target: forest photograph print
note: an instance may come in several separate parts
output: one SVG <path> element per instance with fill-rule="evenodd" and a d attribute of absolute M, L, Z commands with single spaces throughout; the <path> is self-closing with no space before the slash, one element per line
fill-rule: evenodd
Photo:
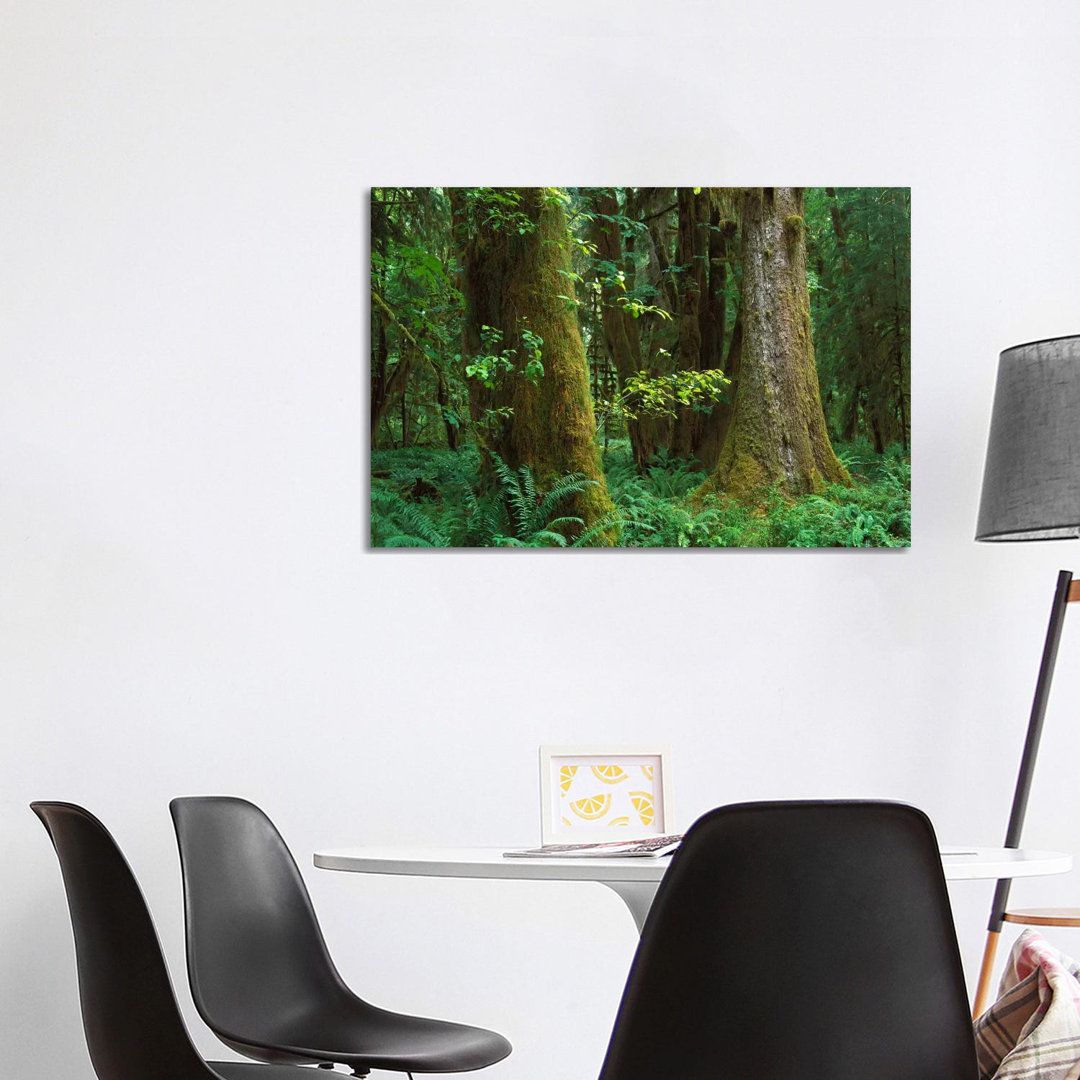
<path fill-rule="evenodd" d="M 909 547 L 910 541 L 910 189 L 906 188 L 374 188 L 371 192 L 371 546 L 468 548 Z"/>

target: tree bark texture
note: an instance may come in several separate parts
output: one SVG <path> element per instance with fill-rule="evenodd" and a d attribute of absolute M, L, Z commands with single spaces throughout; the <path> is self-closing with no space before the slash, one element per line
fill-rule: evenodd
<path fill-rule="evenodd" d="M 621 387 L 642 368 L 639 323 L 621 308 L 617 301 L 623 292 L 606 282 L 601 282 L 601 317 L 606 341 Z M 617 223 L 611 219 L 619 214 L 619 204 L 613 188 L 597 189 L 592 208 L 596 214 L 590 230 L 590 240 L 596 245 L 598 258 L 621 268 L 625 266 L 622 240 Z M 654 417 L 642 416 L 636 419 L 627 419 L 626 423 L 635 465 L 640 471 L 658 449 L 658 426 Z M 632 288 L 632 282 L 627 282 L 627 289 Z"/>
<path fill-rule="evenodd" d="M 827 434 L 814 360 L 806 270 L 804 203 L 802 188 L 748 189 L 742 200 L 743 249 L 742 290 L 743 337 L 733 418 L 715 471 L 705 487 L 745 497 L 777 483 L 790 495 L 820 491 L 827 482 L 851 482 L 846 471 L 835 456 Z"/>
<path fill-rule="evenodd" d="M 445 376 L 440 369 L 436 374 L 436 399 L 442 417 L 445 430 L 448 449 L 455 451 L 459 448 L 460 426 L 448 419 L 450 406 L 450 393 Z"/>
<path fill-rule="evenodd" d="M 371 448 L 376 449 L 380 424 L 400 393 L 403 397 L 415 363 L 423 354 L 419 344 L 409 331 L 397 321 L 381 296 L 373 289 L 371 294 L 372 300 L 372 339 Z M 389 368 L 388 357 L 387 320 L 394 326 L 399 337 L 398 360 L 392 369 Z M 403 411 L 403 424 L 407 424 L 407 417 Z M 405 432 L 403 428 L 403 445 L 405 445 Z"/>
<path fill-rule="evenodd" d="M 558 294 L 573 296 L 568 228 L 563 208 L 541 188 L 500 189 L 521 196 L 516 210 L 529 221 L 524 232 L 479 213 L 471 228 L 466 227 L 466 211 L 461 190 L 450 189 L 463 266 L 463 292 L 466 302 L 465 351 L 470 357 L 481 354 L 481 326 L 491 326 L 502 334 L 497 350 L 514 349 L 519 370 L 527 351 L 521 336 L 526 329 L 542 338 L 543 375 L 533 383 L 518 370 L 500 377 L 492 390 L 469 378 L 471 411 L 474 421 L 482 421 L 488 409 L 510 407 L 511 417 L 486 439 L 488 450 L 494 450 L 510 467 L 529 466 L 541 491 L 566 473 L 579 473 L 596 482 L 577 497 L 571 510 L 590 526 L 614 509 L 606 488 L 597 445 L 586 357 L 573 308 Z"/>
<path fill-rule="evenodd" d="M 677 265 L 682 268 L 679 275 L 678 312 L 679 337 L 677 367 L 682 372 L 702 369 L 702 315 L 708 288 L 708 245 L 709 195 L 707 189 L 677 188 L 678 222 Z M 672 439 L 671 453 L 678 457 L 690 460 L 696 448 L 701 413 L 691 407 L 677 408 Z"/>
<path fill-rule="evenodd" d="M 711 200 L 707 248 L 708 283 L 703 302 L 701 318 L 702 332 L 701 365 L 703 369 L 723 368 L 723 347 L 726 330 L 726 294 L 729 247 L 737 229 L 736 222 L 722 217 L 720 208 L 715 200 Z"/>
<path fill-rule="evenodd" d="M 388 361 L 388 346 L 385 320 L 372 303 L 371 309 L 372 347 L 372 367 L 370 409 L 370 446 L 373 450 L 377 448 L 378 431 L 387 403 Z"/>
<path fill-rule="evenodd" d="M 738 228 L 737 222 L 727 215 L 734 212 L 734 208 L 722 206 L 719 192 L 713 191 L 708 247 L 708 284 L 702 314 L 702 342 L 701 365 L 703 369 L 720 368 L 732 382 L 726 400 L 714 403 L 710 411 L 702 414 L 698 426 L 695 454 L 709 472 L 715 469 L 730 422 L 741 340 L 741 320 L 736 316 L 726 360 L 723 355 L 727 318 L 726 296 L 729 262 L 733 257 L 734 238 Z"/>
<path fill-rule="evenodd" d="M 736 314 L 725 361 L 719 365 L 731 381 L 728 391 L 728 400 L 715 402 L 711 412 L 704 419 L 696 455 L 710 473 L 716 468 L 731 423 L 738 384 L 742 344 L 742 315 L 740 310 Z"/>
<path fill-rule="evenodd" d="M 846 275 L 850 273 L 851 267 L 847 251 L 846 231 L 843 221 L 835 188 L 825 187 L 825 194 L 829 201 L 829 210 L 840 259 L 842 272 Z"/>

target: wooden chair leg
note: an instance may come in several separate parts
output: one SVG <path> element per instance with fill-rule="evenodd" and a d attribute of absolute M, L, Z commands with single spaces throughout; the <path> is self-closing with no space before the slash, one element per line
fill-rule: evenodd
<path fill-rule="evenodd" d="M 993 970 L 998 945 L 1000 937 L 1000 931 L 988 931 L 973 1008 L 973 1019 L 978 1019 L 987 1008 Z"/>

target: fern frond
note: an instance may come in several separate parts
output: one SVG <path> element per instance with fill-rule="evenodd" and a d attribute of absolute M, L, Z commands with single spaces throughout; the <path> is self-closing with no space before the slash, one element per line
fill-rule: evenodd
<path fill-rule="evenodd" d="M 394 491 L 374 486 L 371 493 L 372 515 L 372 536 L 375 543 L 379 532 L 393 530 L 383 546 L 419 546 L 446 547 L 450 542 L 425 513 Z M 423 543 L 407 545 L 401 542 L 410 537 Z"/>
<path fill-rule="evenodd" d="M 514 527 L 515 535 L 520 539 L 524 540 L 532 529 L 535 512 L 535 499 L 530 500 L 529 489 L 535 491 L 529 466 L 521 466 L 517 474 L 510 474 L 512 481 L 503 491 Z"/>
<path fill-rule="evenodd" d="M 540 521 L 547 521 L 564 502 L 591 486 L 599 486 L 598 481 L 587 479 L 583 473 L 570 473 L 558 479 L 547 492 L 539 506 L 537 514 Z"/>
<path fill-rule="evenodd" d="M 586 547 L 595 546 L 594 541 L 607 531 L 622 526 L 622 519 L 617 512 L 610 512 L 601 518 L 573 541 L 572 547 Z"/>
<path fill-rule="evenodd" d="M 520 539 L 528 535 L 532 512 L 522 486 L 523 478 L 527 476 L 531 479 L 526 466 L 522 466 L 517 474 L 496 453 L 492 452 L 491 457 L 499 488 L 500 497 L 505 505 L 509 520 L 512 524 L 513 531 Z"/>
<path fill-rule="evenodd" d="M 521 479 L 520 489 L 522 494 L 523 510 L 527 512 L 527 517 L 522 522 L 523 535 L 527 532 L 532 532 L 537 526 L 543 522 L 543 518 L 537 519 L 537 501 L 535 481 L 531 469 L 526 465 L 522 465 L 519 471 Z"/>
<path fill-rule="evenodd" d="M 495 473 L 500 489 L 504 493 L 518 489 L 517 479 L 513 471 L 502 459 L 498 454 L 492 451 L 490 455 Z"/>
<path fill-rule="evenodd" d="M 584 519 L 578 516 L 563 516 L 553 519 L 545 524 L 545 528 L 549 530 L 554 530 L 567 527 L 580 528 L 584 528 L 585 524 Z"/>
<path fill-rule="evenodd" d="M 531 534 L 528 539 L 526 546 L 535 547 L 567 547 L 567 538 L 559 533 L 546 529 L 541 529 Z"/>

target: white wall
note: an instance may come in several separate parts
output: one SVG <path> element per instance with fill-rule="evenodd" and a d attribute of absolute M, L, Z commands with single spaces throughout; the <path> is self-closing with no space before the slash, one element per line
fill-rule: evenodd
<path fill-rule="evenodd" d="M 683 825 L 714 803 L 758 797 L 857 795 L 903 798 L 929 810 L 945 843 L 1001 842 L 1056 570 L 1079 567 L 1075 545 L 976 546 L 972 539 L 997 352 L 1014 342 L 1078 331 L 1078 11 L 1073 3 L 796 3 L 398 3 L 11 0 L 0 14 L 2 390 L 0 394 L 0 602 L 3 868 L 0 953 L 5 1060 L 43 1059 L 65 1077 L 91 1076 L 79 1026 L 69 930 L 54 856 L 26 805 L 33 797 L 81 801 L 111 825 L 145 886 L 184 1000 L 177 861 L 165 803 L 176 793 L 234 792 L 256 799 L 275 818 L 306 868 L 314 848 L 359 842 L 526 843 L 536 840 L 536 747 L 543 742 L 666 741 L 675 748 L 676 798 Z M 366 189 L 375 183 L 884 183 L 913 187 L 914 547 L 907 553 L 397 554 L 365 552 Z M 628 913 L 601 887 L 366 879 L 311 870 L 306 874 L 342 971 L 377 1003 L 484 1023 L 510 1035 L 516 1052 L 487 1075 L 504 1080 L 596 1076 L 635 937 Z M 1080 816 L 1074 812 L 1080 625 L 1067 626 L 1026 836 L 1028 844 L 1080 852 Z M 991 885 L 971 882 L 952 889 L 966 961 L 976 968 Z M 1014 896 L 1032 903 L 1080 901 L 1077 874 L 1016 885 Z M 200 1047 L 222 1053 L 193 1018 Z"/>

